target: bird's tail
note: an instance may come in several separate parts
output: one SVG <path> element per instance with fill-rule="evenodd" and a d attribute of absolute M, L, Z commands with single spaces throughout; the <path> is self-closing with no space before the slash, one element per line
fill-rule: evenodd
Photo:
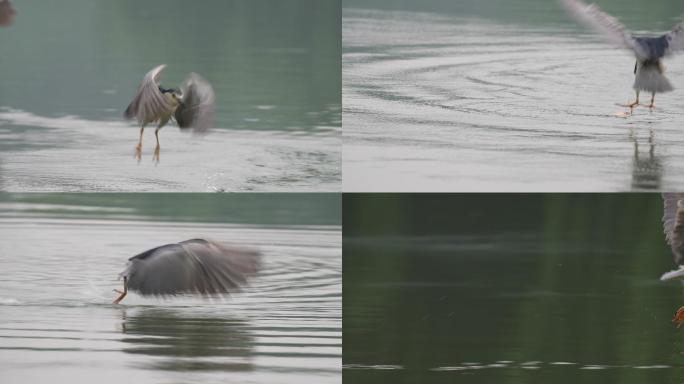
<path fill-rule="evenodd" d="M 663 75 L 663 71 L 659 64 L 654 64 L 640 65 L 636 73 L 633 88 L 638 91 L 641 90 L 651 92 L 660 93 L 672 91 L 674 89 L 668 79 Z"/>

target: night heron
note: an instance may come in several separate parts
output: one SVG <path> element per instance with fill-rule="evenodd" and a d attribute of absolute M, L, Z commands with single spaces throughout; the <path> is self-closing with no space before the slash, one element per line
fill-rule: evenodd
<path fill-rule="evenodd" d="M 661 280 L 665 281 L 678 279 L 684 283 L 684 193 L 662 193 L 664 212 L 662 220 L 665 237 L 667 242 L 670 246 L 674 257 L 674 261 L 679 267 L 679 269 L 662 274 Z M 673 321 L 677 323 L 677 328 L 681 327 L 684 322 L 684 305 L 675 314 Z"/>
<path fill-rule="evenodd" d="M 129 289 L 144 295 L 165 296 L 189 293 L 196 293 L 206 296 L 212 296 L 237 292 L 246 283 L 248 278 L 256 273 L 260 266 L 260 254 L 252 250 L 228 247 L 215 241 L 203 239 L 193 239 L 181 242 L 165 245 L 151 249 L 130 258 L 125 269 L 120 275 L 124 283 L 123 291 L 114 290 L 121 294 L 113 303 L 118 304 L 126 295 Z"/>
<path fill-rule="evenodd" d="M 13 9 L 12 5 L 9 0 L 0 0 L 0 26 L 7 27 L 5 26 L 10 26 L 13 22 L 17 12 Z"/>
<path fill-rule="evenodd" d="M 158 162 L 160 154 L 160 147 L 158 135 L 159 130 L 171 119 L 175 119 L 181 129 L 190 128 L 195 132 L 203 132 L 207 131 L 213 119 L 215 96 L 213 89 L 209 83 L 197 74 L 191 73 L 179 89 L 173 88 L 166 89 L 161 86 L 159 82 L 160 75 L 166 65 L 164 64 L 156 67 L 146 74 L 138 88 L 136 95 L 125 111 L 124 117 L 128 119 L 136 119 L 141 126 L 139 142 L 136 148 L 136 157 L 139 162 L 141 156 L 143 132 L 146 125 L 158 121 L 158 126 L 155 131 L 157 142 L 153 159 Z"/>
<path fill-rule="evenodd" d="M 650 109 L 654 107 L 655 93 L 670 92 L 673 88 L 669 81 L 664 75 L 664 68 L 661 59 L 673 53 L 684 49 L 684 22 L 680 23 L 671 31 L 663 35 L 652 37 L 636 37 L 616 19 L 603 11 L 596 4 L 588 5 L 579 0 L 560 0 L 562 5 L 579 21 L 587 25 L 602 34 L 612 42 L 618 44 L 631 50 L 636 55 L 636 63 L 634 68 L 635 80 L 632 88 L 636 91 L 636 100 L 624 106 L 632 108 L 639 104 L 639 91 L 646 91 L 651 93 Z"/>

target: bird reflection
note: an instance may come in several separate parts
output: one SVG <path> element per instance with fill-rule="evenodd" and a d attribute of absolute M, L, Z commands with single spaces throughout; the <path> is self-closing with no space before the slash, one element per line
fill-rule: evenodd
<path fill-rule="evenodd" d="M 659 190 L 661 183 L 663 168 L 661 160 L 657 155 L 655 150 L 656 148 L 655 144 L 654 131 L 649 129 L 648 150 L 640 154 L 639 144 L 639 140 L 632 129 L 630 132 L 630 137 L 634 144 L 634 154 L 632 168 L 632 188 L 636 190 Z"/>
<path fill-rule="evenodd" d="M 147 362 L 148 368 L 162 370 L 185 371 L 250 371 L 254 369 L 252 361 L 254 338 L 247 330 L 249 323 L 243 320 L 221 317 L 203 317 L 168 309 L 149 308 L 135 311 L 134 315 L 128 317 L 125 309 L 123 313 L 122 331 L 125 335 L 121 341 L 128 345 L 122 349 L 125 353 L 158 357 Z"/>
<path fill-rule="evenodd" d="M 0 27 L 6 27 L 11 25 L 14 21 L 16 14 L 16 12 L 12 6 L 11 2 L 8 0 L 0 0 Z"/>

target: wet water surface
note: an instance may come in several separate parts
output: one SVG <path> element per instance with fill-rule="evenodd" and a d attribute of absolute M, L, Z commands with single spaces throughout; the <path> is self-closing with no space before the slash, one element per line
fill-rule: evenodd
<path fill-rule="evenodd" d="M 628 51 L 604 42 L 603 38 L 573 23 L 553 1 L 478 2 L 474 1 L 450 2 L 435 0 L 420 3 L 377 1 L 345 1 L 343 15 L 344 191 L 616 191 L 684 188 L 684 151 L 681 147 L 684 89 L 656 96 L 656 110 L 638 106 L 630 117 L 623 116 L 629 109 L 616 105 L 633 99 L 633 58 Z M 680 2 L 664 1 L 643 13 L 644 5 L 605 0 L 600 4 L 631 28 L 641 33 L 667 31 L 684 18 L 684 8 Z M 666 60 L 667 74 L 676 88 L 684 82 L 684 59 L 676 56 Z M 643 95 L 641 102 L 648 102 L 649 95 Z"/>
<path fill-rule="evenodd" d="M 243 1 L 208 0 L 197 4 L 180 1 L 106 1 L 64 0 L 57 9 L 45 7 L 42 1 L 31 0 L 16 2 L 17 17 L 13 25 L 0 31 L 3 58 L 0 62 L 0 181 L 3 191 L 193 191 L 340 191 L 341 124 L 340 4 L 339 0 Z M 197 72 L 213 85 L 217 99 L 215 129 L 204 137 L 181 133 L 174 122 L 160 131 L 161 163 L 155 167 L 152 160 L 155 143 L 153 124 L 144 131 L 142 161 L 138 166 L 133 155 L 139 132 L 136 122 L 124 122 L 122 116 L 145 73 L 163 62 L 168 65 L 159 79 L 164 87 L 178 87 L 190 72 Z"/>
<path fill-rule="evenodd" d="M 560 383 L 606 383 L 681 382 L 684 375 L 684 334 L 671 323 L 671 316 L 684 301 L 680 284 L 659 282 L 659 275 L 674 268 L 671 253 L 662 236 L 660 196 L 655 195 L 554 195 L 350 196 L 344 197 L 344 378 L 355 383 L 391 382 L 396 383 L 515 383 L 519 382 Z"/>
<path fill-rule="evenodd" d="M 19 196 L 3 196 L 0 206 L 0 265 L 4 277 L 0 283 L 0 382 L 7 383 L 87 381 L 105 383 L 165 383 L 172 382 L 221 383 L 233 381 L 256 383 L 341 383 L 341 237 L 339 223 L 339 198 L 334 196 L 260 197 L 239 196 L 224 200 L 194 195 L 57 195 Z M 129 294 L 119 306 L 111 304 L 123 282 L 116 280 L 128 257 L 155 246 L 201 236 L 261 250 L 264 268 L 244 291 L 224 300 L 207 300 L 189 296 L 162 300 Z"/>

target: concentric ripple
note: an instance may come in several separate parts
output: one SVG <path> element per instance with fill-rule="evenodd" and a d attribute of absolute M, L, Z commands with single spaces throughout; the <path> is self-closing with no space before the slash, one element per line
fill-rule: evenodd
<path fill-rule="evenodd" d="M 297 133 L 272 131 L 217 129 L 205 137 L 183 133 L 176 129 L 165 129 L 161 137 L 163 147 L 160 162 L 156 167 L 152 159 L 155 138 L 145 144 L 142 161 L 138 163 L 132 155 L 138 130 L 125 122 L 87 119 L 74 116 L 51 117 L 38 115 L 26 111 L 0 106 L 0 185 L 4 191 L 19 192 L 85 191 L 90 192 L 166 192 L 315 191 L 339 191 L 341 178 L 339 164 L 341 153 L 339 127 L 323 127 L 316 133 Z"/>
<path fill-rule="evenodd" d="M 570 28 L 567 24 L 535 26 L 496 22 L 482 19 L 424 13 L 344 9 L 343 19 L 344 191 L 372 190 L 425 191 L 431 190 L 474 191 L 528 190 L 551 191 L 586 190 L 601 191 L 684 187 L 681 125 L 684 90 L 657 96 L 655 112 L 639 106 L 629 118 L 623 116 L 628 109 L 616 105 L 634 97 L 632 88 L 634 61 L 628 52 L 606 44 L 596 36 Z M 668 75 L 675 83 L 684 77 L 684 68 L 673 59 L 669 64 Z"/>
<path fill-rule="evenodd" d="M 84 382 L 112 383 L 173 382 L 213 383 L 226 382 L 255 382 L 340 383 L 342 350 L 341 289 L 341 232 L 337 226 L 271 227 L 153 221 L 123 216 L 113 219 L 64 218 L 30 215 L 4 207 L 0 219 L 0 267 L 4 276 L 0 284 L 0 370 L 3 383 L 40 382 L 44 381 L 65 382 L 77 377 Z M 121 305 L 112 305 L 113 289 L 122 287 L 116 278 L 129 256 L 156 244 L 175 241 L 199 235 L 259 249 L 263 255 L 263 270 L 244 291 L 224 300 L 204 300 L 193 296 L 166 300 L 129 295 Z M 33 207 L 43 209 L 58 209 L 54 207 Z"/>

